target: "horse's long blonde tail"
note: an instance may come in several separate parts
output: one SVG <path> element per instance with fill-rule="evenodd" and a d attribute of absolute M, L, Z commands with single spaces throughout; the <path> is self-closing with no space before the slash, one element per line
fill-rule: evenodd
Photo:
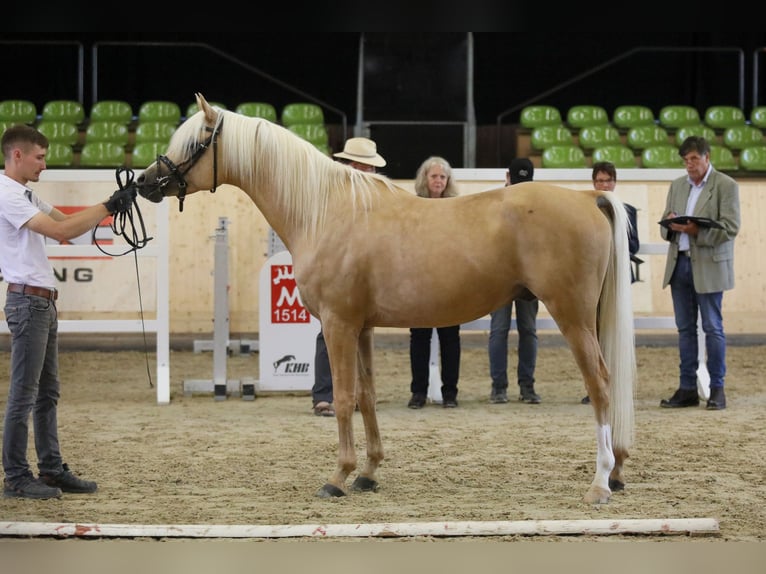
<path fill-rule="evenodd" d="M 630 258 L 628 244 L 628 227 L 630 223 L 624 205 L 613 192 L 605 192 L 602 197 L 611 204 L 611 209 L 607 209 L 613 232 L 612 250 L 602 291 L 599 306 L 599 342 L 610 377 L 610 391 L 609 414 L 612 431 L 613 448 L 626 450 L 633 444 L 634 434 L 634 401 L 635 383 L 637 379 L 634 321 L 632 307 Z"/>

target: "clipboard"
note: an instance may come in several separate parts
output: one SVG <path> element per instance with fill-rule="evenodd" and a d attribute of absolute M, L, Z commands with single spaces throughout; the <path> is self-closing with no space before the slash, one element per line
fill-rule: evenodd
<path fill-rule="evenodd" d="M 683 215 L 672 218 L 664 219 L 658 222 L 661 225 L 666 228 L 669 228 L 671 223 L 686 224 L 693 222 L 702 228 L 714 228 L 723 229 L 723 226 L 714 220 L 709 218 Z"/>

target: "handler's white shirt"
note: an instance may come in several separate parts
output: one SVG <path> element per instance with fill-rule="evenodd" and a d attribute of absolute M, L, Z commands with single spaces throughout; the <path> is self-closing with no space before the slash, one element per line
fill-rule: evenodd
<path fill-rule="evenodd" d="M 40 211 L 49 214 L 53 207 L 22 185 L 4 174 L 0 174 L 0 270 L 6 282 L 23 284 L 51 289 L 56 288 L 56 279 L 46 253 L 44 236 L 29 229 L 23 225 Z"/>

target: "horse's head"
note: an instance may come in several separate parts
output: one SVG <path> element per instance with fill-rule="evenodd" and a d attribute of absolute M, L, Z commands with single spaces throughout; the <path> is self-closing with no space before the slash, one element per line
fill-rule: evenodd
<path fill-rule="evenodd" d="M 177 196 L 179 200 L 179 207 L 182 211 L 184 197 L 201 189 L 209 189 L 212 193 L 218 185 L 218 138 L 222 129 L 223 113 L 209 104 L 199 92 L 196 96 L 199 111 L 184 122 L 173 134 L 166 155 L 159 155 L 157 160 L 146 168 L 137 180 L 138 190 L 141 196 L 158 204 L 165 196 Z M 207 152 L 212 148 L 212 153 Z"/>

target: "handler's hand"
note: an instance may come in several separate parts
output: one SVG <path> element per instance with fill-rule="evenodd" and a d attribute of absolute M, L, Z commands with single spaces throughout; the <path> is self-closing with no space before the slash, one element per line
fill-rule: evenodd
<path fill-rule="evenodd" d="M 137 190 L 135 185 L 130 185 L 128 187 L 115 191 L 109 199 L 104 204 L 109 212 L 112 214 L 117 213 L 123 213 L 130 210 L 137 195 Z"/>

